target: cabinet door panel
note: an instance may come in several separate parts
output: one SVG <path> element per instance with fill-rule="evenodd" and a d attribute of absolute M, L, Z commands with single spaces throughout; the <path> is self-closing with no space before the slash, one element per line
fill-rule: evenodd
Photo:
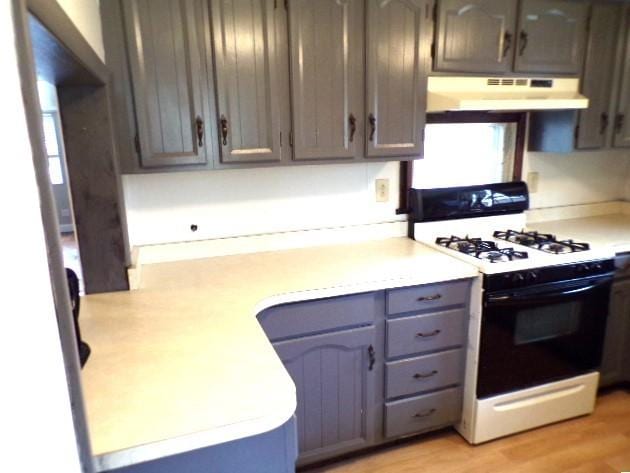
<path fill-rule="evenodd" d="M 582 93 L 589 98 L 589 108 L 579 112 L 579 128 L 576 145 L 579 149 L 600 148 L 605 146 L 607 133 L 613 122 L 613 117 L 609 116 L 615 56 L 615 45 L 617 41 L 621 16 L 621 6 L 610 4 L 595 4 L 592 8 L 590 23 L 590 32 L 587 49 L 582 84 Z"/>
<path fill-rule="evenodd" d="M 294 159 L 339 158 L 351 158 L 361 154 L 363 111 L 362 103 L 363 95 L 363 3 L 359 0 L 293 0 L 289 3 L 291 68 L 293 111 Z"/>
<path fill-rule="evenodd" d="M 438 12 L 436 38 L 435 70 L 470 72 L 506 72 L 511 70 L 512 64 L 516 15 L 516 0 L 443 0 L 438 3 Z"/>
<path fill-rule="evenodd" d="M 588 6 L 587 2 L 575 2 L 567 0 L 522 0 L 519 18 L 519 31 L 515 63 L 515 71 L 520 72 L 573 74 L 578 74 L 581 69 L 584 51 Z"/>
<path fill-rule="evenodd" d="M 428 30 L 429 4 L 423 0 L 368 0 L 367 67 L 367 92 L 366 119 L 367 155 L 372 157 L 393 156 L 407 156 L 420 157 L 423 150 L 423 132 L 425 121 L 426 99 L 426 80 L 428 64 Z"/>
<path fill-rule="evenodd" d="M 630 280 L 626 280 L 622 282 L 614 282 L 611 294 L 610 308 L 606 332 L 601 368 L 600 386 L 605 386 L 628 380 L 625 365 L 626 352 L 630 349 L 630 336 L 627 332 L 630 327 Z"/>
<path fill-rule="evenodd" d="M 280 139 L 280 124 L 278 94 L 287 92 L 277 89 L 279 75 L 275 37 L 276 21 L 273 0 L 212 0 L 213 33 L 215 50 L 216 74 L 216 90 L 218 99 L 219 133 L 221 161 L 225 163 L 268 161 L 277 161 L 281 160 Z"/>
<path fill-rule="evenodd" d="M 623 58 L 624 63 L 620 87 L 620 94 L 619 99 L 618 112 L 615 118 L 614 127 L 614 147 L 630 147 L 630 9 L 626 9 L 624 27 L 625 25 L 624 50 L 624 54 Z"/>
<path fill-rule="evenodd" d="M 142 166 L 146 167 L 188 164 L 204 164 L 207 160 L 206 143 L 202 140 L 200 145 L 197 133 L 197 119 L 204 121 L 201 89 L 203 81 L 198 33 L 196 29 L 195 10 L 199 2 L 194 0 L 132 0 L 123 2 L 129 47 L 129 55 L 138 129 L 138 142 L 141 152 Z M 205 123 L 201 128 L 205 133 Z"/>
<path fill-rule="evenodd" d="M 296 386 L 297 400 L 298 442 L 301 462 L 312 456 L 340 452 L 368 444 L 374 437 L 373 413 L 368 407 L 372 404 L 374 396 L 374 371 L 370 369 L 368 348 L 375 343 L 375 327 L 366 327 L 303 338 L 295 340 L 275 343 L 274 346 Z"/>

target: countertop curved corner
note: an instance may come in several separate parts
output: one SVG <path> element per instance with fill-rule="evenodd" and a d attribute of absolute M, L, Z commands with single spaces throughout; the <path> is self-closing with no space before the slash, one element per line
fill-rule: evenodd
<path fill-rule="evenodd" d="M 90 434 L 97 471 L 104 471 L 268 432 L 284 424 L 294 413 L 296 406 L 295 386 L 256 319 L 261 310 L 280 304 L 391 288 L 476 277 L 478 269 L 406 238 L 393 238 L 370 242 L 210 258 L 144 266 L 142 287 L 138 291 L 85 296 L 82 303 L 81 326 L 83 336 L 92 348 L 92 355 L 81 374 Z"/>

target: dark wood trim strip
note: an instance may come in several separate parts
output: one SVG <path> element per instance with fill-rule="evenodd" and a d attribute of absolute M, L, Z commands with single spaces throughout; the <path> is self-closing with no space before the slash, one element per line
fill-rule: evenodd
<path fill-rule="evenodd" d="M 522 180 L 523 163 L 524 159 L 525 142 L 527 137 L 527 131 L 528 113 L 522 112 L 517 123 L 517 127 L 515 143 L 515 151 L 513 167 L 513 180 L 518 181 Z"/>
<path fill-rule="evenodd" d="M 397 215 L 403 214 L 407 214 L 410 212 L 409 205 L 409 190 L 412 184 L 413 168 L 413 161 L 400 161 L 400 173 L 399 196 L 399 208 L 395 210 Z"/>
<path fill-rule="evenodd" d="M 28 13 L 25 0 L 12 0 L 13 20 L 22 92 L 32 154 L 37 183 L 45 237 L 48 254 L 50 273 L 60 338 L 72 408 L 74 428 L 83 472 L 88 473 L 93 472 L 93 460 L 81 385 L 79 360 L 64 264 L 52 189 L 49 182 L 47 157 L 44 144 L 41 110 L 37 89 L 37 81 L 29 27 Z"/>
<path fill-rule="evenodd" d="M 28 12 L 32 14 L 48 29 L 69 52 L 80 65 L 94 77 L 95 81 L 94 85 L 107 83 L 110 74 L 106 66 L 77 28 L 62 8 L 56 1 L 46 0 L 24 0 Z"/>

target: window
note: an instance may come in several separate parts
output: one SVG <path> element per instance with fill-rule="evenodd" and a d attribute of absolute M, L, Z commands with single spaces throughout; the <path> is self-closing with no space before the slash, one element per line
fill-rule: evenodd
<path fill-rule="evenodd" d="M 514 155 L 514 124 L 502 123 L 458 123 L 448 124 L 441 123 L 425 125 L 424 159 L 414 162 L 413 188 L 433 188 L 472 185 L 508 181 L 512 179 Z"/>
<path fill-rule="evenodd" d="M 53 185 L 59 185 L 64 183 L 60 148 L 58 140 L 57 127 L 57 115 L 53 112 L 44 112 L 42 115 L 45 145 L 48 158 L 50 180 Z"/>

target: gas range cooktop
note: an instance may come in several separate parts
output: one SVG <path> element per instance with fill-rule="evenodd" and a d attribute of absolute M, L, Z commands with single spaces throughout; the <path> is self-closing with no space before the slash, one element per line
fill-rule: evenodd
<path fill-rule="evenodd" d="M 585 263 L 614 257 L 612 250 L 572 239 L 570 235 L 554 235 L 537 232 L 534 228 L 528 228 L 525 211 L 528 207 L 528 193 L 524 183 L 506 183 L 459 188 L 416 190 L 411 194 L 414 226 L 414 238 L 419 242 L 474 265 L 484 274 L 498 274 L 546 267 Z"/>

